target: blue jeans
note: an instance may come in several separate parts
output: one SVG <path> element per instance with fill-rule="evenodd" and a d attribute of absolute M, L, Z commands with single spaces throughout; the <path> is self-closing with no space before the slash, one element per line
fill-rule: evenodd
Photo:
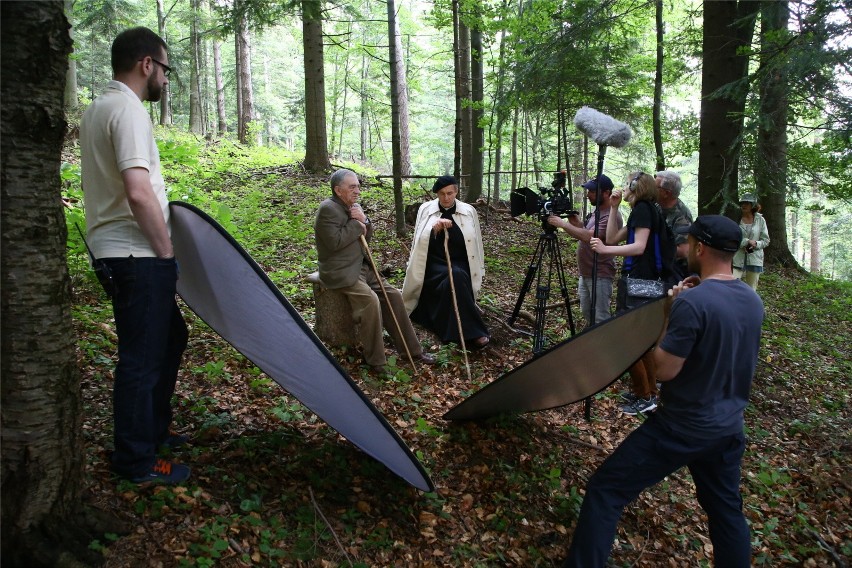
<path fill-rule="evenodd" d="M 623 509 L 643 491 L 682 467 L 687 466 L 694 480 L 698 501 L 708 516 L 709 528 L 716 567 L 749 568 L 751 551 L 749 529 L 742 511 L 742 501 L 739 488 L 741 461 L 745 446 L 744 434 L 740 433 L 707 440 L 680 437 L 669 429 L 657 415 L 651 415 L 645 422 L 629 435 L 610 457 L 599 467 L 588 483 L 579 518 L 564 567 L 593 568 L 605 566 Z"/>
<path fill-rule="evenodd" d="M 112 468 L 119 475 L 133 477 L 147 473 L 154 463 L 158 446 L 168 438 L 172 416 L 171 401 L 183 352 L 187 344 L 188 331 L 176 302 L 177 265 L 175 259 L 137 258 L 131 257 L 102 259 L 111 274 L 114 286 L 112 297 L 118 342 L 118 362 L 116 367 L 113 392 L 114 438 L 115 449 L 112 455 Z"/>

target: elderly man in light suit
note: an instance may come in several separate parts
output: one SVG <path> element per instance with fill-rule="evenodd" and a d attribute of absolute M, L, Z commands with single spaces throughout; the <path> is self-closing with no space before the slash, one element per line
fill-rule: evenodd
<path fill-rule="evenodd" d="M 386 359 L 382 334 L 383 322 L 397 350 L 404 351 L 406 345 L 413 358 L 427 364 L 434 364 L 434 358 L 423 350 L 407 315 L 400 291 L 383 281 L 390 305 L 386 301 L 380 284 L 370 265 L 370 261 L 359 240 L 362 235 L 369 241 L 373 232 L 372 224 L 357 201 L 360 196 L 360 185 L 357 175 L 349 169 L 339 169 L 329 178 L 333 196 L 320 203 L 314 226 L 320 280 L 326 288 L 336 290 L 346 295 L 352 309 L 353 320 L 360 323 L 365 362 L 377 373 L 386 372 Z M 390 308 L 395 315 L 402 333 L 396 328 Z"/>

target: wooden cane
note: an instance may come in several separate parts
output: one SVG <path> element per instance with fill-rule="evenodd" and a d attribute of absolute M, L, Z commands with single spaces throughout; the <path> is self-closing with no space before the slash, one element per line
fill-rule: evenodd
<path fill-rule="evenodd" d="M 400 325 L 397 319 L 395 312 L 387 294 L 382 278 L 378 271 L 374 261 L 368 244 L 363 233 L 360 237 L 361 243 L 365 250 L 369 259 L 373 272 L 379 283 L 383 295 L 389 310 L 392 316 L 402 342 L 405 348 L 406 354 L 410 362 L 415 373 L 419 373 L 409 349 Z"/>
<path fill-rule="evenodd" d="M 445 235 L 444 244 L 444 248 L 448 269 L 449 280 L 450 284 L 454 310 L 459 333 L 462 350 L 464 358 L 468 381 L 472 383 L 472 379 L 464 337 L 463 329 L 458 308 L 457 296 L 455 291 L 453 273 L 450 255 L 448 247 L 449 235 L 449 230 L 445 227 L 444 231 Z"/>

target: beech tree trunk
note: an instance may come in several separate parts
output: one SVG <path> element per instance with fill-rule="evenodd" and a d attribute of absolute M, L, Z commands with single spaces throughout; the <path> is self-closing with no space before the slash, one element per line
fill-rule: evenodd
<path fill-rule="evenodd" d="M 394 0 L 387 0 L 388 33 L 389 37 L 392 130 L 392 157 L 393 163 L 395 227 L 397 235 L 401 237 L 405 235 L 404 207 L 402 193 L 402 175 L 409 175 L 404 172 L 406 167 L 411 168 L 407 157 L 403 156 L 403 139 L 408 137 L 407 111 L 407 95 L 403 63 L 401 59 L 401 44 L 396 17 Z"/>
<path fill-rule="evenodd" d="M 360 91 L 360 160 L 366 163 L 368 150 L 369 121 L 368 116 L 368 95 L 367 86 L 369 78 L 369 61 L 365 52 L 362 56 L 362 61 Z"/>
<path fill-rule="evenodd" d="M 814 208 L 811 213 L 811 231 L 810 235 L 811 239 L 810 254 L 810 272 L 814 274 L 821 274 L 821 216 L 822 210 L 819 208 Z M 812 194 L 815 203 L 822 203 L 822 197 L 819 188 L 819 181 L 813 181 Z"/>
<path fill-rule="evenodd" d="M 219 136 L 227 132 L 227 121 L 225 109 L 225 96 L 224 83 L 222 71 L 221 52 L 221 45 L 219 40 L 213 40 L 213 55 L 216 97 L 217 121 L 218 125 L 217 129 Z"/>
<path fill-rule="evenodd" d="M 482 105 L 484 98 L 484 74 L 482 56 L 482 32 L 474 27 L 470 32 L 471 42 L 472 106 L 471 113 L 471 167 L 466 200 L 470 202 L 476 201 L 481 195 L 483 184 L 483 159 L 484 131 L 480 123 L 483 115 Z"/>
<path fill-rule="evenodd" d="M 200 0 L 190 0 L 191 21 L 190 28 L 190 61 L 189 128 L 192 133 L 200 135 L 205 134 L 205 126 L 203 118 L 200 75 L 201 63 L 201 40 L 198 28 L 199 18 Z"/>
<path fill-rule="evenodd" d="M 461 164 L 459 181 L 466 189 L 470 182 L 470 175 L 473 168 L 471 89 L 470 31 L 468 27 L 463 21 L 461 9 L 459 13 L 458 30 L 457 79 L 458 83 L 457 92 L 457 106 L 460 117 L 460 139 L 459 143 Z"/>
<path fill-rule="evenodd" d="M 254 118 L 254 107 L 251 62 L 250 36 L 245 19 L 241 16 L 236 29 L 236 41 L 238 45 L 238 60 L 240 103 L 238 111 L 240 118 L 238 136 L 239 141 L 244 144 L 257 142 L 259 140 L 251 140 L 250 126 Z"/>
<path fill-rule="evenodd" d="M 69 56 L 65 82 L 64 101 L 65 107 L 70 111 L 75 111 L 79 107 L 77 95 L 76 59 Z M 73 0 L 64 0 L 64 8 L 66 17 L 70 22 L 70 18 L 73 8 Z M 71 40 L 72 50 L 73 51 L 75 33 L 73 26 L 69 30 L 69 36 Z"/>
<path fill-rule="evenodd" d="M 516 106 L 513 111 L 512 137 L 511 138 L 511 167 L 512 171 L 511 178 L 511 189 L 518 189 L 518 157 L 517 153 L 518 139 L 518 132 L 519 110 Z"/>
<path fill-rule="evenodd" d="M 410 153 L 410 136 L 407 80 L 405 64 L 403 55 L 402 38 L 397 17 L 395 12 L 397 3 L 393 2 L 393 15 L 389 9 L 389 43 L 394 46 L 391 52 L 391 64 L 395 69 L 391 74 L 392 90 L 392 97 L 397 106 L 400 153 L 400 175 L 407 176 L 411 174 Z M 394 96 L 393 81 L 397 82 Z"/>
<path fill-rule="evenodd" d="M 305 85 L 306 152 L 303 166 L 309 171 L 318 172 L 329 170 L 331 166 L 328 151 L 325 98 L 324 57 L 322 24 L 319 3 L 302 0 Z"/>
<path fill-rule="evenodd" d="M 0 124 L 0 220 L 2 311 L 0 359 L 2 408 L 2 500 L 2 566 L 54 566 L 63 554 L 94 565 L 99 555 L 86 550 L 92 536 L 86 536 L 79 518 L 83 451 L 81 422 L 82 400 L 71 315 L 71 286 L 66 261 L 66 225 L 60 198 L 60 153 L 65 130 L 63 99 L 71 40 L 62 0 L 34 2 L 0 2 L 2 73 L 2 120 Z"/>
<path fill-rule="evenodd" d="M 749 57 L 737 51 L 750 45 L 754 30 L 756 15 L 762 3 L 745 0 L 717 0 L 704 3 L 703 52 L 699 146 L 698 191 L 698 214 L 734 214 L 738 200 L 738 171 L 743 125 L 743 116 L 748 86 L 746 80 Z M 723 95 L 718 94 L 723 86 L 731 90 Z"/>
<path fill-rule="evenodd" d="M 504 68 L 505 54 L 506 28 L 502 27 L 500 33 L 500 46 L 497 67 L 497 82 L 495 99 L 494 103 L 496 119 L 493 133 L 490 135 L 494 148 L 494 170 L 500 173 L 502 165 L 502 136 L 504 124 L 507 116 L 504 97 L 505 72 Z M 494 174 L 494 183 L 492 193 L 492 201 L 495 203 L 499 200 L 501 187 L 501 173 Z M 503 0 L 503 11 L 505 11 L 509 0 Z"/>
<path fill-rule="evenodd" d="M 172 125 L 172 120 L 170 106 L 170 85 L 166 85 L 162 91 L 160 102 L 160 125 Z M 168 42 L 165 30 L 165 22 L 166 14 L 164 8 L 163 0 L 157 0 L 157 10 L 158 32 L 159 36 Z"/>
<path fill-rule="evenodd" d="M 235 83 L 237 131 L 238 137 L 239 140 L 239 133 L 245 129 L 242 123 L 242 115 L 241 110 L 242 106 L 241 69 L 240 43 L 239 36 L 236 32 L 234 35 L 235 62 Z"/>

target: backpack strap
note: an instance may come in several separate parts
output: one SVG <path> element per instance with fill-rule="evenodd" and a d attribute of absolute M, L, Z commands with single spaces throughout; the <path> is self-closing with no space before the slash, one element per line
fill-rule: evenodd
<path fill-rule="evenodd" d="M 629 273 L 633 267 L 634 261 L 634 256 L 627 256 L 624 261 L 623 270 L 627 273 Z M 628 232 L 626 244 L 632 244 L 635 240 L 634 228 L 628 226 Z"/>
<path fill-rule="evenodd" d="M 660 212 L 658 204 L 650 204 L 652 211 L 656 218 L 656 223 L 653 224 L 654 228 L 652 229 L 653 239 L 654 264 L 659 276 L 661 277 L 663 268 L 660 234 L 661 227 L 664 231 L 665 225 L 661 226 L 661 222 L 665 223 Z M 634 264 L 634 256 L 625 257 L 623 268 L 626 272 L 630 272 Z M 628 227 L 627 244 L 632 244 L 635 240 L 635 229 L 632 227 Z M 646 242 L 646 247 L 649 245 Z"/>

